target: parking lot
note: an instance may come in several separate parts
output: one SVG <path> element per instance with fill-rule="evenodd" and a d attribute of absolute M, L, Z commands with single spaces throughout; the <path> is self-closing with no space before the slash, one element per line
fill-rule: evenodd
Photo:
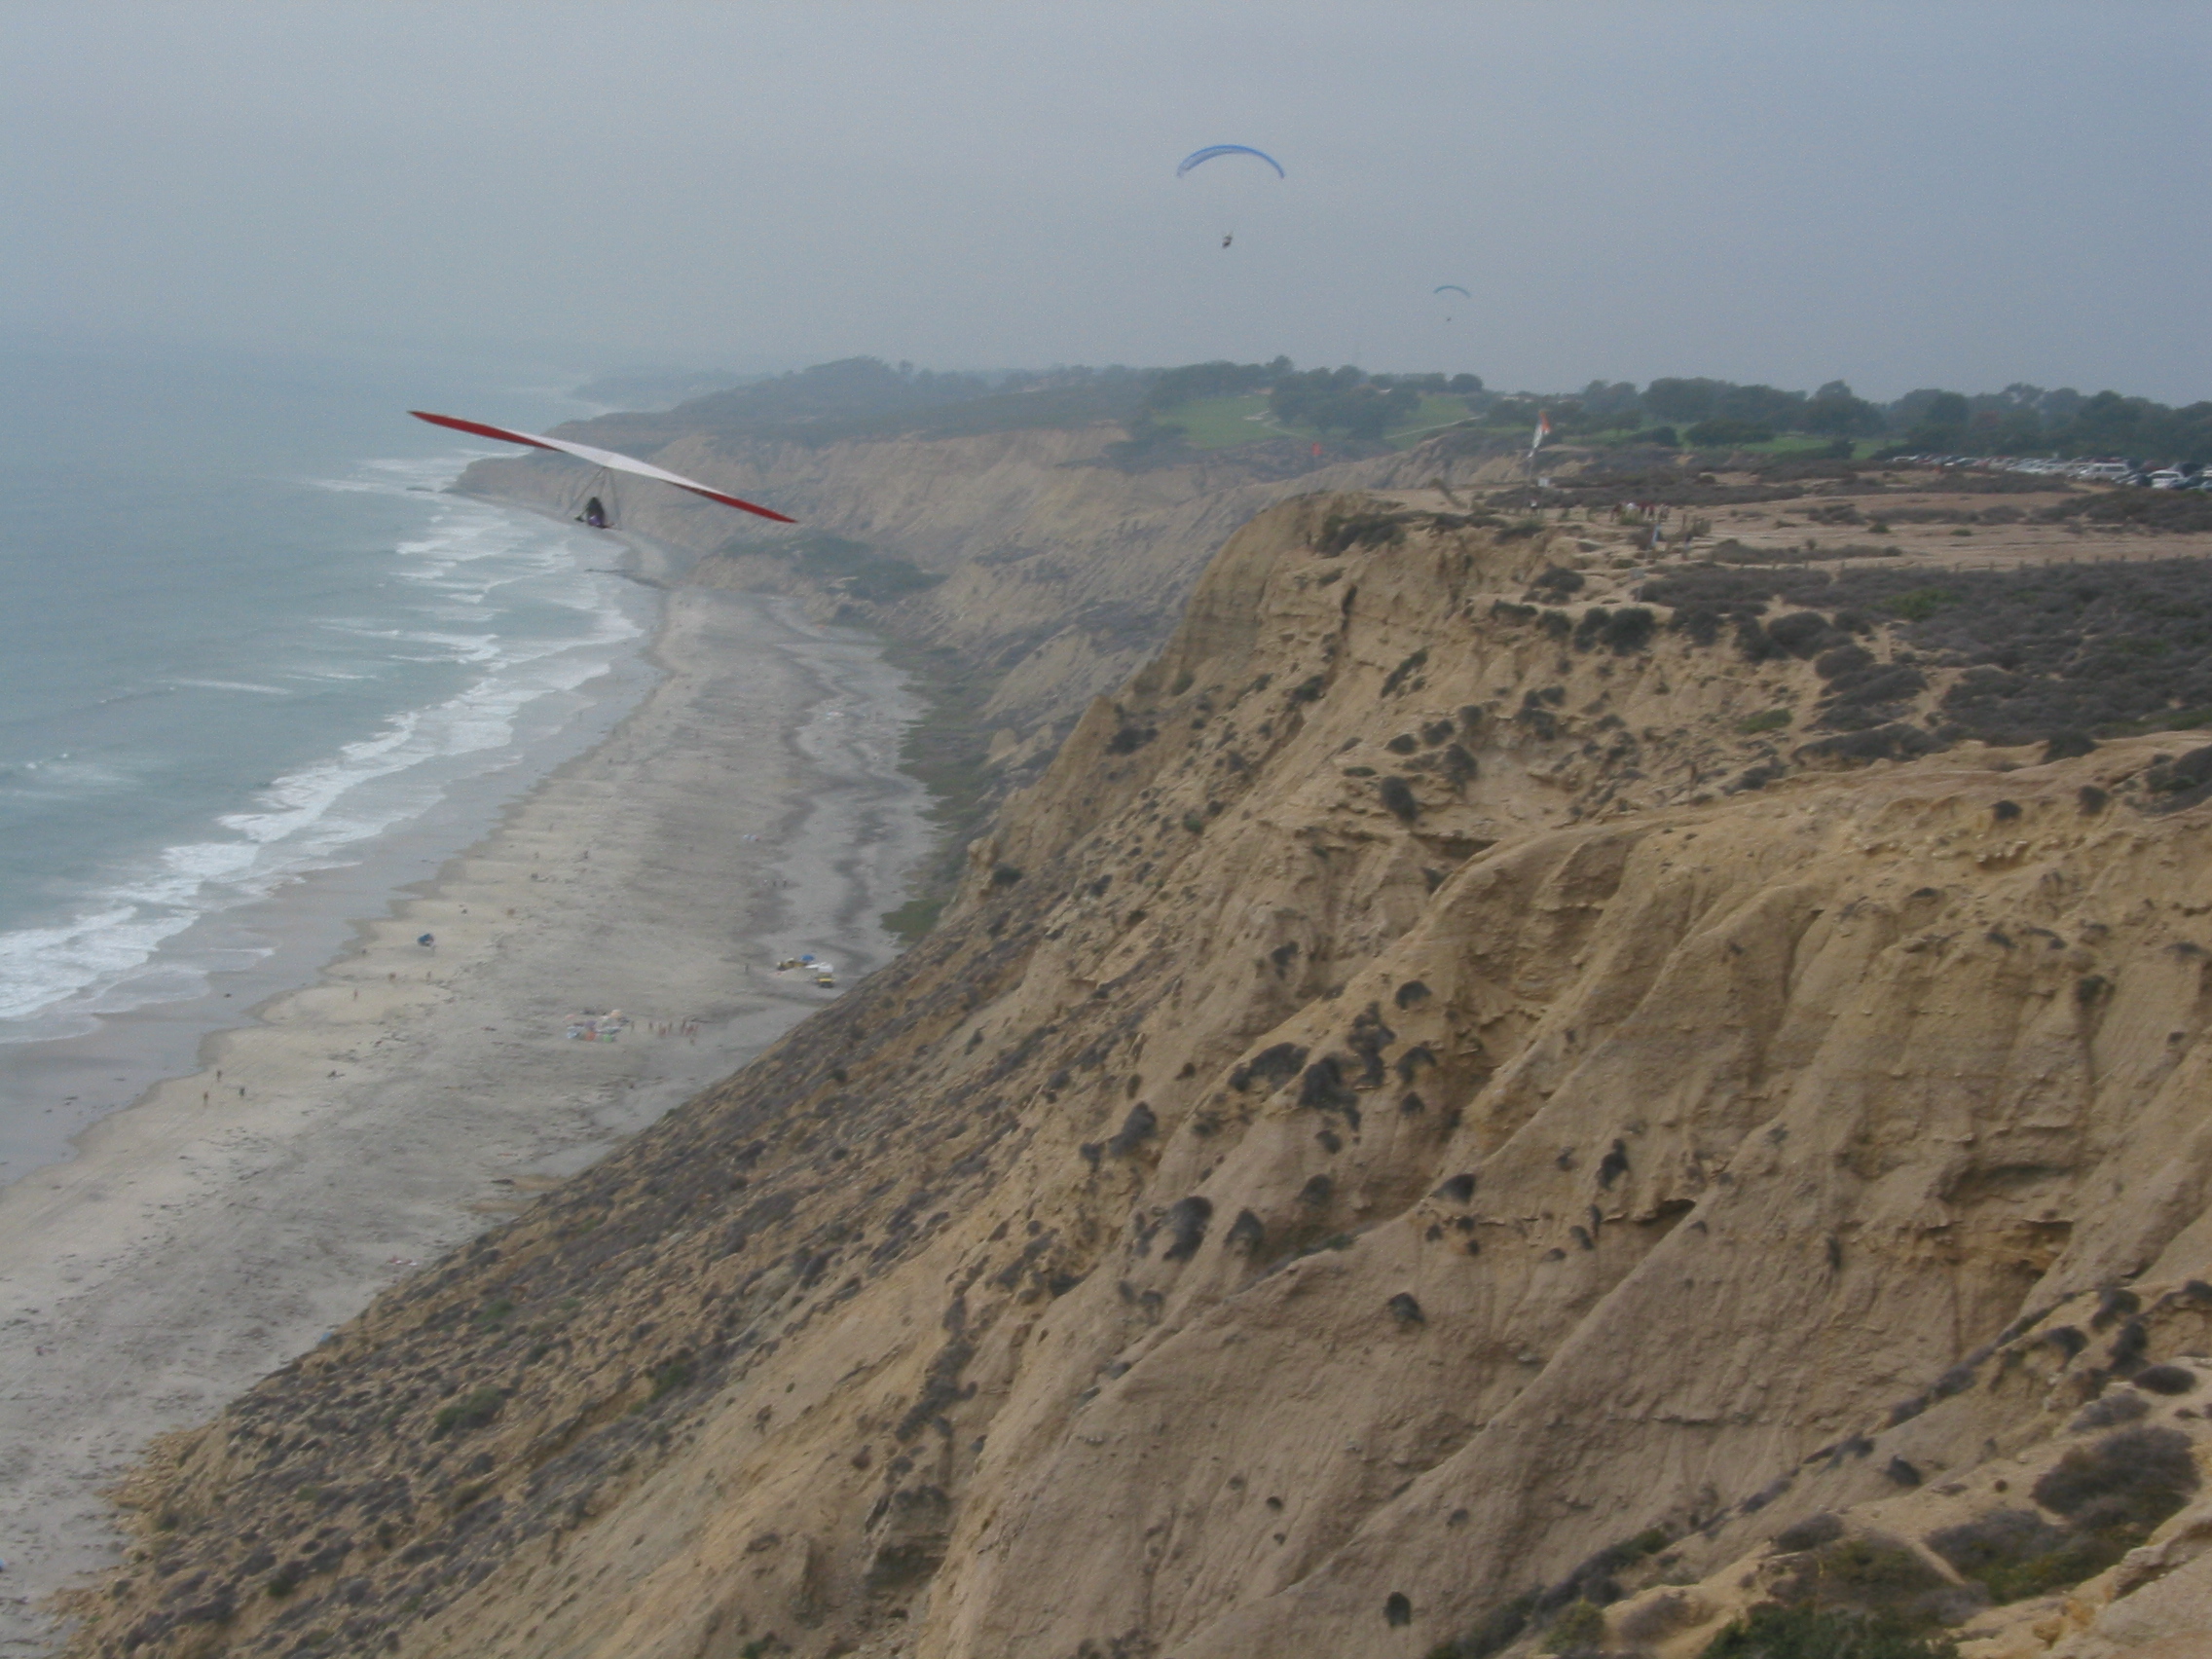
<path fill-rule="evenodd" d="M 1894 458 L 1897 465 L 2004 472 L 2055 479 L 2162 489 L 2212 491 L 2212 474 L 2196 461 L 2160 466 L 2133 459 L 2110 458 L 2062 460 L 2008 457 L 1981 457 L 1943 455 L 1910 455 Z"/>

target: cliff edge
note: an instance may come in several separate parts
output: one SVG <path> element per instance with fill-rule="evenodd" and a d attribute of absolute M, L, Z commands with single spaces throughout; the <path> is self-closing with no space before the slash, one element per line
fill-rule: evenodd
<path fill-rule="evenodd" d="M 79 1607 L 79 1655 L 1138 1656 L 1697 1651 L 1746 1605 L 1868 1607 L 1953 1634 L 1970 1659 L 2195 1653 L 2212 1589 L 2212 1517 L 2200 1481 L 2212 1402 L 2211 754 L 2171 733 L 2093 742 L 2066 725 L 2081 668 L 2039 680 L 2046 742 L 1991 744 L 1990 665 L 1920 632 L 1921 602 L 1759 574 L 1691 592 L 1582 562 L 1563 535 L 1405 492 L 1301 498 L 1264 510 L 1212 561 L 1161 653 L 1084 713 L 1042 778 L 1008 801 L 940 929 L 751 1066 L 371 1309 L 154 1460 L 126 1493 L 142 1530 L 130 1563 Z M 2142 591 L 2207 599 L 2204 566 L 2176 564 Z"/>

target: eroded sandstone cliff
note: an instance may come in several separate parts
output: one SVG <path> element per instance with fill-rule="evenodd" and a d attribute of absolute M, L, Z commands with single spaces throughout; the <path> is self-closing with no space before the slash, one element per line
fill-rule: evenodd
<path fill-rule="evenodd" d="M 1513 470 L 1494 457 L 1444 455 L 1435 444 L 1370 459 L 1313 461 L 1247 448 L 1137 469 L 1112 464 L 1125 430 L 1116 423 L 952 435 L 897 434 L 821 442 L 718 435 L 684 426 L 679 414 L 660 418 L 622 417 L 561 428 L 586 441 L 639 444 L 657 463 L 771 500 L 803 522 L 793 532 L 759 526 L 675 490 L 635 489 L 620 501 L 623 524 L 700 557 L 693 580 L 806 596 L 820 613 L 956 651 L 990 677 L 988 718 L 1042 755 L 1091 696 L 1119 684 L 1164 642 L 1207 560 L 1241 524 L 1271 503 L 1314 491 L 1474 479 Z M 460 483 L 462 489 L 572 512 L 580 476 L 572 466 L 525 458 L 476 462 Z M 855 579 L 847 563 L 804 556 L 826 538 L 914 571 L 904 582 Z M 643 432 L 623 423 L 654 422 Z"/>
<path fill-rule="evenodd" d="M 975 847 L 963 899 L 935 935 L 733 1079 L 371 1310 L 164 1455 L 131 1488 L 142 1542 L 78 1630 L 82 1654 L 758 1655 L 1478 1655 L 1563 1646 L 1689 1655 L 1752 1601 L 1891 1606 L 1951 1624 L 1973 1655 L 2190 1653 L 2212 1584 L 2199 1473 L 2212 1352 L 2211 828 L 2187 739 L 2130 738 L 2065 758 L 1979 747 L 1843 771 L 1762 717 L 1830 695 L 1836 617 L 1806 609 L 1805 651 L 1752 652 L 1605 585 L 1533 587 L 1571 554 L 1554 533 L 1516 535 L 1403 496 L 1301 499 L 1263 512 L 1215 560 L 1160 656 L 1085 714 L 1048 771 Z M 1955 671 L 1927 666 L 1887 713 L 1924 725 Z M 1854 674 L 1896 661 L 1894 629 L 1856 634 Z"/>

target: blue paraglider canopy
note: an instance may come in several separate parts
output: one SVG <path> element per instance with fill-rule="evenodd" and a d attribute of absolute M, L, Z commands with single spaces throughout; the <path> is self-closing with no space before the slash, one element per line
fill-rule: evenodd
<path fill-rule="evenodd" d="M 1436 294 L 1441 294 L 1447 292 L 1454 292 L 1466 297 L 1472 298 L 1470 291 L 1457 284 L 1448 283 L 1437 286 L 1432 292 Z"/>
<path fill-rule="evenodd" d="M 1255 157 L 1272 168 L 1280 178 L 1287 176 L 1279 163 L 1262 151 L 1245 145 L 1229 144 L 1205 147 L 1192 153 L 1181 162 L 1176 170 L 1176 176 L 1181 177 L 1202 164 L 1221 157 L 1232 155 L 1246 155 Z"/>

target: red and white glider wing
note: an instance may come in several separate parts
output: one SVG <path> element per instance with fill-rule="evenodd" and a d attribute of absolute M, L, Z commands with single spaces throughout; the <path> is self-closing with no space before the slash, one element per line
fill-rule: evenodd
<path fill-rule="evenodd" d="M 516 431 L 456 418 L 417 410 L 410 412 L 414 417 L 430 424 L 475 435 L 569 454 L 601 466 L 663 482 L 712 500 L 781 523 L 796 523 L 793 518 L 631 457 L 566 440 Z"/>

